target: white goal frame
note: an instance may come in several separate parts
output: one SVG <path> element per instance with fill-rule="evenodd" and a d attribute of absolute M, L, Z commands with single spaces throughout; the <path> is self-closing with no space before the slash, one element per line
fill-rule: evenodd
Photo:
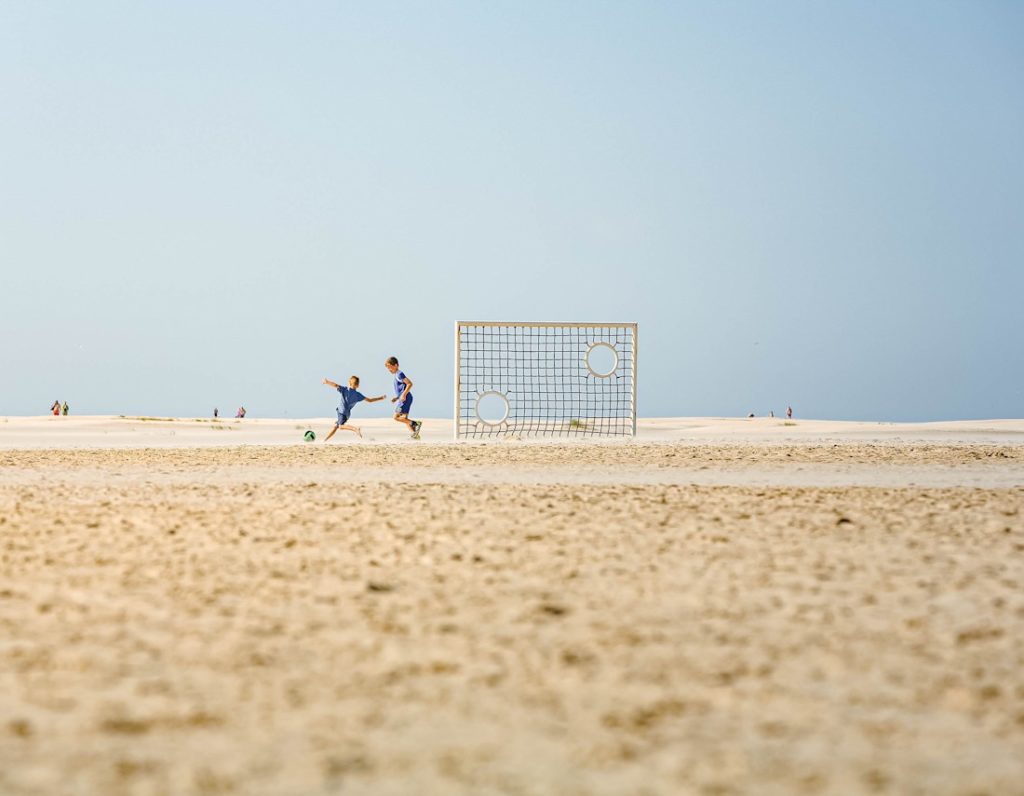
<path fill-rule="evenodd" d="M 546 437 L 631 437 L 636 436 L 637 360 L 638 323 L 594 323 L 455 321 L 454 439 L 537 436 Z M 504 400 L 504 417 L 485 419 L 479 411 L 480 402 L 490 396 Z M 589 362 L 592 351 L 610 347 L 615 364 L 604 373 Z"/>

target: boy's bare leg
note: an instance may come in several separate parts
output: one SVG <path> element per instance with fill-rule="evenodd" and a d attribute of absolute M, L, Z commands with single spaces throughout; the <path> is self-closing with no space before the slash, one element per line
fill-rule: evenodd
<path fill-rule="evenodd" d="M 346 424 L 344 425 L 335 425 L 324 439 L 324 442 L 328 441 L 334 435 L 336 431 L 341 430 L 353 432 L 359 437 L 362 438 L 361 428 Z"/>
<path fill-rule="evenodd" d="M 413 423 L 408 417 L 407 415 L 401 414 L 396 414 L 394 417 L 395 420 L 408 426 L 411 431 L 414 430 Z"/>

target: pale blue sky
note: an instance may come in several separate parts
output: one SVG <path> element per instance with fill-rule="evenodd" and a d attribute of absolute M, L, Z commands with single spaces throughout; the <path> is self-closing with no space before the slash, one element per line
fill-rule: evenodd
<path fill-rule="evenodd" d="M 396 353 L 414 382 L 419 413 L 450 415 L 454 319 L 639 321 L 640 413 L 647 416 L 763 414 L 793 404 L 798 416 L 890 420 L 1023 416 L 1024 401 L 1024 4 L 1011 2 L 649 3 L 310 3 L 4 2 L 0 15 L 0 414 L 42 414 L 54 398 L 67 399 L 76 413 L 204 414 L 245 404 L 253 415 L 330 416 L 335 399 L 319 380 L 360 374 L 368 393 L 388 388 L 383 358 Z"/>

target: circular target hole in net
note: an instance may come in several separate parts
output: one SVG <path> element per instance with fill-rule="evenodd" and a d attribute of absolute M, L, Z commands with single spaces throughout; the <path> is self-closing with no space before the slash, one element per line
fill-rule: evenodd
<path fill-rule="evenodd" d="M 585 356 L 585 362 L 590 374 L 600 378 L 606 378 L 613 375 L 618 365 L 619 359 L 616 349 L 610 343 L 599 342 L 591 345 Z"/>
<path fill-rule="evenodd" d="M 490 390 L 482 393 L 477 397 L 475 410 L 478 420 L 487 426 L 498 426 L 507 420 L 510 410 L 510 405 L 506 396 L 501 392 Z"/>

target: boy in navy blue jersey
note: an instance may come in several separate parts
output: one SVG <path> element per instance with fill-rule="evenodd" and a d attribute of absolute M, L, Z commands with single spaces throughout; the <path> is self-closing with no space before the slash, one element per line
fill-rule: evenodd
<path fill-rule="evenodd" d="M 354 406 L 361 401 L 372 402 L 383 400 L 387 396 L 383 395 L 378 397 L 368 398 L 358 391 L 360 381 L 357 376 L 350 376 L 348 387 L 342 386 L 326 378 L 322 379 L 324 384 L 336 389 L 341 396 L 337 411 L 337 422 L 324 439 L 324 442 L 328 441 L 338 429 L 355 432 L 361 439 L 361 428 L 347 424 L 349 417 Z"/>
<path fill-rule="evenodd" d="M 419 439 L 422 422 L 411 420 L 409 416 L 413 400 L 411 391 L 413 383 L 399 367 L 398 359 L 393 356 L 387 359 L 385 363 L 386 368 L 394 377 L 395 396 L 391 402 L 396 404 L 393 419 L 408 426 L 414 439 Z"/>

